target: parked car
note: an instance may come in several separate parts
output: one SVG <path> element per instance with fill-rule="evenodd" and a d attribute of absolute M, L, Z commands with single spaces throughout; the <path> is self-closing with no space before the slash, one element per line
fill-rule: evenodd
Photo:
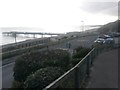
<path fill-rule="evenodd" d="M 98 37 L 94 42 L 94 43 L 105 44 L 109 44 L 114 43 L 114 39 L 109 35 L 101 35 L 103 36 L 98 36 Z"/>
<path fill-rule="evenodd" d="M 113 38 L 109 35 L 105 35 L 103 36 L 107 39 L 108 38 Z"/>
<path fill-rule="evenodd" d="M 114 39 L 112 38 L 106 38 L 104 42 L 102 42 L 106 44 L 110 44 L 114 43 Z"/>
<path fill-rule="evenodd" d="M 93 42 L 96 43 L 103 44 L 105 41 L 106 40 L 102 38 L 98 38 Z"/>
<path fill-rule="evenodd" d="M 120 37 L 120 33 L 114 32 L 109 34 L 111 37 Z"/>

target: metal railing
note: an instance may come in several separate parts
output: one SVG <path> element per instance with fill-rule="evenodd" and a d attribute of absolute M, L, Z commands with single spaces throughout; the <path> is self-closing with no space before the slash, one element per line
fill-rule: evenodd
<path fill-rule="evenodd" d="M 82 86 L 82 84 L 87 77 L 89 77 L 90 72 L 90 68 L 92 65 L 94 61 L 94 58 L 99 54 L 103 52 L 108 51 L 112 49 L 116 48 L 114 44 L 114 46 L 104 45 L 106 46 L 102 46 L 95 48 L 92 49 L 80 62 L 68 71 L 65 73 L 60 77 L 44 88 L 43 90 L 48 90 L 52 88 L 52 89 L 55 88 L 53 89 L 57 88 L 55 89 L 64 88 L 81 88 Z"/>
<path fill-rule="evenodd" d="M 93 48 L 80 62 L 64 74 L 53 82 L 44 88 L 43 90 L 48 90 L 52 88 L 80 88 L 81 86 L 81 82 L 87 77 L 89 77 L 89 71 L 92 64 L 93 60 L 98 53 L 97 49 Z"/>

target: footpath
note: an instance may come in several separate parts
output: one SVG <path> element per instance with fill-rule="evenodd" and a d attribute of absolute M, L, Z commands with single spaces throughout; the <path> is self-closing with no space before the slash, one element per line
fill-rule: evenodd
<path fill-rule="evenodd" d="M 112 51 L 105 52 L 101 54 L 97 57 L 96 58 L 91 69 L 90 78 L 88 83 L 87 88 L 118 88 L 118 49 L 114 49 L 116 50 L 110 50 Z"/>

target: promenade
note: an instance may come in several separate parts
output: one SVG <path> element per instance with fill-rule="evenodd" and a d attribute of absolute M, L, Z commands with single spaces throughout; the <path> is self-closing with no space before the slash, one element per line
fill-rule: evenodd
<path fill-rule="evenodd" d="M 118 88 L 118 49 L 114 49 L 116 50 L 110 50 L 112 51 L 105 52 L 96 57 L 96 58 L 91 69 L 90 78 L 88 83 L 87 88 Z"/>

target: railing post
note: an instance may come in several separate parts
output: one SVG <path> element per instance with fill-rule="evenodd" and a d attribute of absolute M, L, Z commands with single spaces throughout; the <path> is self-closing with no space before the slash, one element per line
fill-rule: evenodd
<path fill-rule="evenodd" d="M 99 48 L 101 47 L 98 47 L 97 50 L 97 57 L 99 54 Z"/>
<path fill-rule="evenodd" d="M 90 66 L 92 65 L 92 51 L 89 56 Z"/>
<path fill-rule="evenodd" d="M 98 54 L 98 48 L 96 48 L 96 57 Z"/>
<path fill-rule="evenodd" d="M 98 56 L 99 52 L 98 53 L 98 48 L 96 48 L 96 56 Z"/>
<path fill-rule="evenodd" d="M 87 74 L 87 77 L 89 77 L 89 72 L 90 74 L 89 70 L 90 66 L 89 61 L 90 63 L 89 59 L 90 61 L 90 56 L 88 56 L 87 59 L 87 72 L 86 70 Z"/>
<path fill-rule="evenodd" d="M 76 67 L 75 72 L 75 88 L 80 88 L 80 76 L 79 71 L 79 67 Z"/>
<path fill-rule="evenodd" d="M 94 53 L 94 59 L 96 56 L 96 49 L 98 48 L 95 48 Z"/>
<path fill-rule="evenodd" d="M 91 53 L 91 66 L 93 64 L 94 56 L 94 49 Z"/>

